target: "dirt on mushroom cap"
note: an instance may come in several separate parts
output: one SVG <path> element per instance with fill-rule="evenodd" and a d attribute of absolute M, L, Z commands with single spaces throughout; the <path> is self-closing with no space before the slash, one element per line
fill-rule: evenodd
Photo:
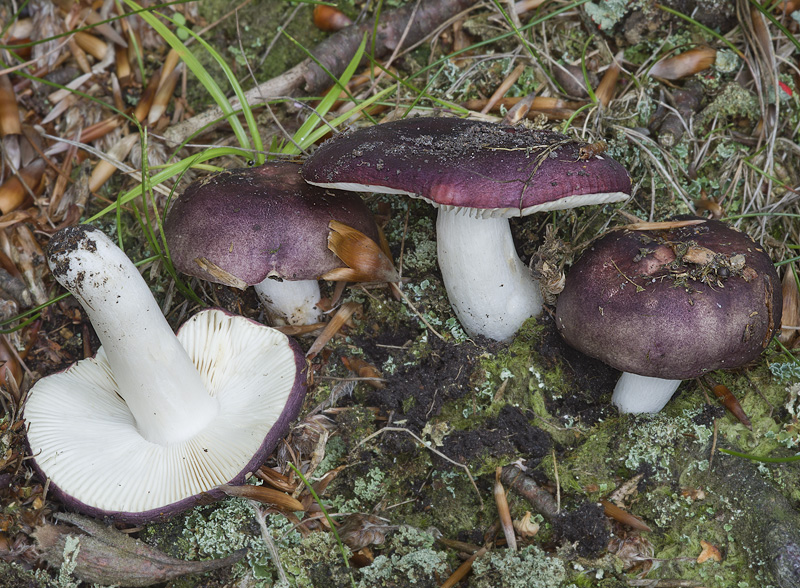
<path fill-rule="evenodd" d="M 572 267 L 557 305 L 557 325 L 567 342 L 583 352 L 623 371 L 654 377 L 672 379 L 692 378 L 715 369 L 737 367 L 755 359 L 767 345 L 780 324 L 781 306 L 780 282 L 770 259 L 750 238 L 718 221 L 707 221 L 702 224 L 663 231 L 615 231 L 596 241 Z"/>

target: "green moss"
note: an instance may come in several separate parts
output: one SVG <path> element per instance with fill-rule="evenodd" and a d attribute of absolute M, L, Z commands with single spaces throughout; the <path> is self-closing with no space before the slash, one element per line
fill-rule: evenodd
<path fill-rule="evenodd" d="M 563 492 L 581 495 L 587 494 L 589 498 L 599 499 L 615 489 L 617 485 L 617 471 L 618 465 L 615 458 L 621 431 L 619 427 L 604 424 L 593 428 L 589 435 L 581 440 L 580 444 L 564 458 L 559 459 L 557 464 L 559 481 Z M 555 467 L 552 460 L 543 460 L 540 466 L 550 480 L 555 479 Z M 588 492 L 586 488 L 597 488 L 592 492 Z"/>
<path fill-rule="evenodd" d="M 52 585 L 52 580 L 47 571 L 39 569 L 35 571 L 26 569 L 15 563 L 10 563 L 0 559 L 0 586 L 5 586 L 19 588 L 46 588 Z"/>

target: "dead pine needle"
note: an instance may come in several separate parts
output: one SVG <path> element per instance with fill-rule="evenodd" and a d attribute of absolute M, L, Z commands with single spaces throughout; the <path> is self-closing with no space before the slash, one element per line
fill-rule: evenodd
<path fill-rule="evenodd" d="M 617 521 L 627 525 L 634 529 L 642 531 L 653 531 L 650 527 L 640 519 L 634 515 L 619 507 L 607 500 L 601 499 L 600 502 L 604 508 L 604 511 L 607 516 Z"/>
<path fill-rule="evenodd" d="M 359 305 L 354 302 L 347 302 L 341 306 L 333 317 L 328 323 L 309 349 L 306 355 L 309 360 L 313 359 L 345 324 L 358 309 Z"/>

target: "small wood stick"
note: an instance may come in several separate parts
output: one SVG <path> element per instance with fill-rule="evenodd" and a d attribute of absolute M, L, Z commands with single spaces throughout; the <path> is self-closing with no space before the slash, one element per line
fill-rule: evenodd
<path fill-rule="evenodd" d="M 471 570 L 474 563 L 477 559 L 485 554 L 489 549 L 485 546 L 472 555 L 453 572 L 453 574 L 442 584 L 440 588 L 452 588 L 458 584 Z"/>

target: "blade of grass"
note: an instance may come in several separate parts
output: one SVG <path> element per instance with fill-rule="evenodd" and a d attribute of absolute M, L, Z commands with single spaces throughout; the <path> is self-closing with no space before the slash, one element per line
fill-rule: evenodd
<path fill-rule="evenodd" d="M 299 48 L 303 50 L 310 59 L 323 70 L 338 87 L 347 94 L 348 98 L 356 103 L 355 97 L 351 94 L 346 85 L 350 78 L 348 77 L 346 82 L 342 83 L 344 79 L 344 74 L 341 79 L 337 79 L 330 70 L 323 65 L 309 50 L 282 28 L 281 27 L 280 32 Z M 363 55 L 364 49 L 364 45 L 366 41 L 366 33 L 357 53 Z M 369 120 L 374 124 L 376 124 L 375 120 L 368 116 Z M 348 66 L 348 69 L 354 63 L 352 59 Z M 328 94 L 330 95 L 335 90 L 331 89 Z M 359 64 L 356 61 L 356 66 Z"/>
<path fill-rule="evenodd" d="M 700 29 L 709 35 L 717 39 L 723 43 L 738 56 L 743 59 L 745 58 L 744 54 L 732 43 L 719 33 L 700 23 L 694 19 L 676 10 L 661 4 L 656 4 L 656 7 L 668 13 L 678 17 L 686 21 Z"/>
<path fill-rule="evenodd" d="M 593 39 L 595 35 L 591 35 L 587 40 L 584 45 L 581 52 L 581 68 L 587 92 L 590 100 L 595 106 L 598 101 L 591 84 L 589 82 L 589 78 L 585 60 L 586 54 L 589 44 Z"/>
<path fill-rule="evenodd" d="M 253 114 L 248 104 L 243 91 L 231 69 L 222 57 L 206 42 L 194 32 L 187 29 L 190 35 L 201 44 L 217 63 L 225 74 L 241 105 L 241 109 L 233 109 L 227 97 L 216 82 L 205 70 L 199 61 L 175 34 L 159 20 L 158 16 L 174 24 L 173 20 L 163 14 L 144 11 L 140 15 L 178 53 L 180 57 L 207 90 L 224 114 L 242 148 L 251 150 L 251 144 L 238 117 L 238 111 L 243 113 L 253 140 L 254 149 L 258 152 L 263 150 L 263 146 Z M 140 9 L 139 5 L 133 0 L 124 0 L 127 5 L 135 9 Z M 261 164 L 264 160 L 264 153 L 257 153 L 256 158 Z"/>
<path fill-rule="evenodd" d="M 293 136 L 294 143 L 288 143 L 280 152 L 287 155 L 299 154 L 300 150 L 313 143 L 313 141 L 308 142 L 308 136 L 317 126 L 322 121 L 324 116 L 338 99 L 339 94 L 333 87 L 325 96 L 319 104 L 312 115 L 300 127 Z M 362 58 L 366 45 L 367 38 L 365 34 L 357 50 L 340 78 L 336 82 L 337 86 L 346 90 L 346 87 L 354 74 Z"/>
<path fill-rule="evenodd" d="M 201 163 L 217 157 L 222 157 L 232 155 L 243 157 L 248 157 L 250 154 L 237 148 L 227 147 L 220 147 L 206 150 L 184 159 L 161 170 L 150 178 L 151 184 L 156 185 L 182 173 L 191 167 L 196 163 Z M 91 223 L 111 212 L 119 205 L 125 205 L 141 194 L 141 184 L 121 194 L 115 203 L 109 205 L 86 220 L 85 223 Z"/>
<path fill-rule="evenodd" d="M 749 0 L 749 2 L 786 36 L 795 46 L 797 50 L 800 50 L 800 41 L 777 19 L 774 16 L 771 12 L 759 3 L 753 0 Z"/>
<path fill-rule="evenodd" d="M 350 572 L 350 576 L 353 587 L 355 588 L 355 580 L 350 569 L 349 559 L 347 553 L 332 519 L 328 513 L 319 497 L 313 487 L 298 468 L 293 463 L 289 462 L 288 464 L 301 480 L 319 506 L 328 523 L 340 549 L 345 565 Z"/>
<path fill-rule="evenodd" d="M 323 137 L 329 130 L 329 128 L 335 128 L 342 124 L 356 113 L 361 111 L 380 99 L 394 91 L 395 87 L 390 87 L 359 103 L 358 105 L 347 112 L 332 120 L 327 124 L 330 126 L 321 126 L 306 136 L 303 144 L 300 144 L 301 147 L 306 147 L 314 143 Z"/>

